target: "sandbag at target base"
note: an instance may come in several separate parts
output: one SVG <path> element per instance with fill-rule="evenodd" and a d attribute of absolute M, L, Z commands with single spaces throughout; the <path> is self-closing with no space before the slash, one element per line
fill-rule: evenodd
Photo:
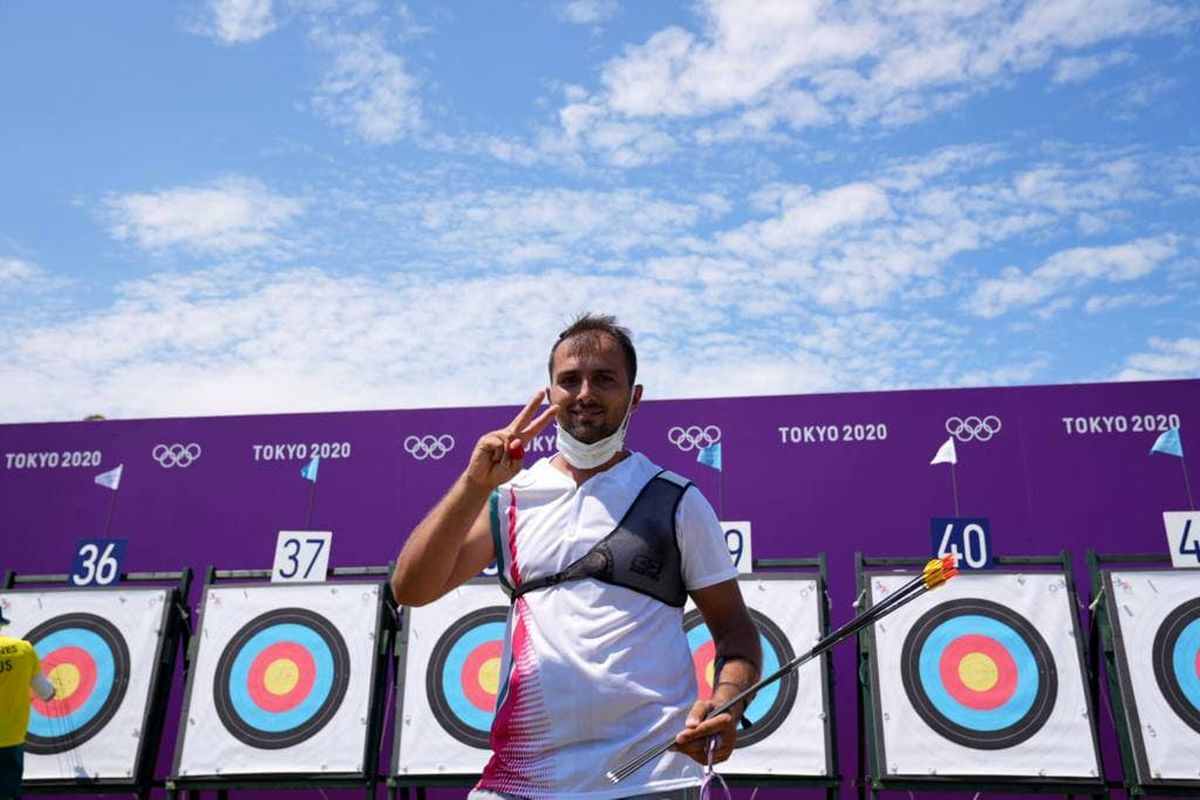
<path fill-rule="evenodd" d="M 23 575 L 8 573 L 0 601 L 13 623 L 4 633 L 30 641 L 38 654 L 42 671 L 55 687 L 56 696 L 49 701 L 33 700 L 26 742 L 22 791 L 26 794 L 65 793 L 100 789 L 146 796 L 150 792 L 180 640 L 186 641 L 187 606 L 185 601 L 193 573 L 187 567 L 181 571 L 125 574 L 121 584 L 111 588 L 65 588 L 67 575 Z"/>
<path fill-rule="evenodd" d="M 1065 553 L 1058 557 L 998 558 L 1002 570 L 963 573 L 938 591 L 921 597 L 860 635 L 860 698 L 870 786 L 874 791 L 924 789 L 1095 794 L 1105 795 L 1094 712 L 1086 678 L 1084 638 L 1078 622 L 1069 558 Z M 903 585 L 916 572 L 887 572 L 878 567 L 918 566 L 924 559 L 871 559 L 858 556 L 855 570 L 869 608 Z"/>
<path fill-rule="evenodd" d="M 385 567 L 331 569 L 332 581 L 308 584 L 230 583 L 226 580 L 269 576 L 269 571 L 210 572 L 203 594 L 179 730 L 174 764 L 167 786 L 169 793 L 202 788 L 362 786 L 372 792 L 376 779 L 388 652 L 394 627 L 394 609 L 382 580 L 390 571 Z M 350 579 L 378 575 L 378 580 Z"/>
<path fill-rule="evenodd" d="M 1161 569 L 1154 566 L 1170 562 L 1166 556 L 1105 556 L 1089 552 L 1094 595 L 1102 595 L 1097 611 L 1127 787 L 1133 794 L 1189 797 L 1200 797 L 1200 569 Z"/>

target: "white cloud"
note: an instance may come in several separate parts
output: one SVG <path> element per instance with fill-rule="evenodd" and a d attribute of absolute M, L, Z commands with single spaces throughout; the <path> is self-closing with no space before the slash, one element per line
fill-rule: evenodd
<path fill-rule="evenodd" d="M 1051 83 L 1055 85 L 1062 85 L 1084 83 L 1106 69 L 1116 66 L 1132 64 L 1137 57 L 1129 51 L 1118 50 L 1107 53 L 1083 56 L 1061 58 L 1055 65 Z"/>
<path fill-rule="evenodd" d="M 593 145 L 587 129 L 611 124 L 650 123 L 661 135 L 678 138 L 673 121 L 691 118 L 713 118 L 694 135 L 702 142 L 726 141 L 739 136 L 761 138 L 775 128 L 792 129 L 839 123 L 896 125 L 919 119 L 1058 59 L 1058 80 L 1077 80 L 1087 73 L 1128 59 L 1122 51 L 1103 56 L 1071 56 L 1077 51 L 1126 37 L 1186 29 L 1187 16 L 1173 4 L 1156 0 L 1046 0 L 999 4 L 978 0 L 946 4 L 906 3 L 872 0 L 863 3 L 799 2 L 792 0 L 702 0 L 697 31 L 674 25 L 657 31 L 640 44 L 631 45 L 603 66 L 600 88 L 582 97 L 570 92 L 558 119 L 566 139 L 577 147 Z"/>
<path fill-rule="evenodd" d="M 571 0 L 561 6 L 560 13 L 563 19 L 574 24 L 594 24 L 605 21 L 613 16 L 618 8 L 617 0 Z"/>
<path fill-rule="evenodd" d="M 264 37 L 275 29 L 276 25 L 272 12 L 272 0 L 209 0 L 208 6 L 209 20 L 204 29 L 206 33 L 229 45 L 248 43 Z"/>
<path fill-rule="evenodd" d="M 988 318 L 996 317 L 1017 307 L 1035 304 L 1048 299 L 1064 290 L 1097 281 L 1128 282 L 1145 276 L 1177 253 L 1180 242 L 1174 235 L 1139 239 L 1123 244 L 1104 247 L 1077 247 L 1057 252 L 1028 274 L 1016 267 L 1007 268 L 1001 277 L 983 280 L 964 305 L 969 312 Z"/>
<path fill-rule="evenodd" d="M 1088 298 L 1084 305 L 1085 311 L 1090 314 L 1096 314 L 1133 307 L 1145 308 L 1166 305 L 1175 299 L 1169 295 L 1160 295 L 1145 293 L 1128 293 L 1115 295 L 1096 295 Z"/>
<path fill-rule="evenodd" d="M 584 191 L 546 189 L 493 191 L 452 195 L 395 208 L 388 213 L 403 219 L 416 217 L 422 229 L 435 238 L 428 245 L 445 253 L 457 253 L 479 265 L 498 262 L 510 265 L 541 262 L 599 263 L 602 267 L 607 258 L 625 259 L 631 252 L 649 249 L 670 249 L 678 237 L 689 234 L 699 222 L 721 211 L 720 200 L 702 197 L 679 201 L 660 198 L 645 190 Z"/>
<path fill-rule="evenodd" d="M 330 55 L 331 60 L 311 102 L 319 114 L 332 123 L 348 130 L 370 144 L 386 144 L 396 142 L 420 129 L 422 125 L 421 103 L 415 93 L 416 81 L 408 72 L 403 58 L 388 48 L 380 32 L 332 32 L 319 28 L 313 31 L 314 41 Z"/>
<path fill-rule="evenodd" d="M 103 203 L 102 214 L 108 223 L 111 235 L 120 240 L 132 242 L 147 250 L 178 248 L 199 253 L 228 253 L 275 244 L 305 206 L 300 199 L 274 193 L 258 181 L 243 177 L 227 177 L 206 185 L 177 187 L 160 191 L 109 196 Z"/>
<path fill-rule="evenodd" d="M 1128 356 L 1124 367 L 1116 375 L 1114 379 L 1124 381 L 1159 380 L 1200 377 L 1200 338 L 1182 338 L 1171 340 L 1154 337 L 1147 342 L 1149 351 Z"/>
<path fill-rule="evenodd" d="M 15 258 L 0 256 L 0 287 L 11 290 L 21 288 L 37 281 L 43 274 L 41 270 L 30 262 Z"/>

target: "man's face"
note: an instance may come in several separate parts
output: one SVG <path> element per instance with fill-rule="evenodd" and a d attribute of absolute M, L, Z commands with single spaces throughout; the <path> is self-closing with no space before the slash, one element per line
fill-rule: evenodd
<path fill-rule="evenodd" d="M 580 442 L 591 444 L 614 433 L 621 424 L 630 401 L 631 388 L 624 354 L 618 342 L 606 333 L 584 333 L 560 342 L 554 353 L 550 399 L 561 408 L 555 421 Z"/>

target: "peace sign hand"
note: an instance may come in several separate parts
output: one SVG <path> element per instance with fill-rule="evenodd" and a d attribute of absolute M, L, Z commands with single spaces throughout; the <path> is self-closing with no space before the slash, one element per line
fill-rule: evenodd
<path fill-rule="evenodd" d="M 525 445 L 546 427 L 559 410 L 559 406 L 551 405 L 538 415 L 537 410 L 545 396 L 544 390 L 538 390 L 522 410 L 506 428 L 488 433 L 480 438 L 471 454 L 464 476 L 471 483 L 491 490 L 514 477 L 521 469 Z"/>

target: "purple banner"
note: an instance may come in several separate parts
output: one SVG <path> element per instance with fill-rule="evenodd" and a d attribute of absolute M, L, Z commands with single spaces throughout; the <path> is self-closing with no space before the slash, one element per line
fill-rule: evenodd
<path fill-rule="evenodd" d="M 1148 453 L 1157 435 L 1170 427 L 1182 427 L 1187 448 L 1187 418 L 1200 412 L 1200 380 L 1162 382 L 661 401 L 646 401 L 633 417 L 628 443 L 658 463 L 694 480 L 724 519 L 751 521 L 755 559 L 828 554 L 834 625 L 850 618 L 854 596 L 853 554 L 927 556 L 931 517 L 986 517 L 995 556 L 1074 553 L 1077 585 L 1086 596 L 1083 551 L 1167 553 L 1161 512 L 1189 507 L 1179 458 Z M 0 425 L 0 529 L 3 569 L 27 573 L 68 572 L 79 539 L 101 537 L 111 513 L 108 536 L 127 539 L 126 570 L 271 567 L 277 531 L 303 527 L 311 505 L 310 528 L 334 531 L 330 566 L 382 565 L 394 557 L 408 532 L 462 469 L 477 437 L 510 421 L 517 407 Z M 854 774 L 853 662 L 846 647 L 837 660 L 843 678 L 837 694 L 842 773 Z M 956 448 L 957 515 L 949 465 L 928 463 L 951 436 Z M 528 446 L 527 462 L 553 452 L 552 429 Z M 721 442 L 721 470 L 697 461 L 699 448 Z M 117 494 L 93 480 L 121 463 L 124 467 Z M 313 455 L 322 456 L 317 484 L 304 480 L 299 471 Z M 1185 461 L 1193 486 L 1200 486 L 1200 474 Z"/>

